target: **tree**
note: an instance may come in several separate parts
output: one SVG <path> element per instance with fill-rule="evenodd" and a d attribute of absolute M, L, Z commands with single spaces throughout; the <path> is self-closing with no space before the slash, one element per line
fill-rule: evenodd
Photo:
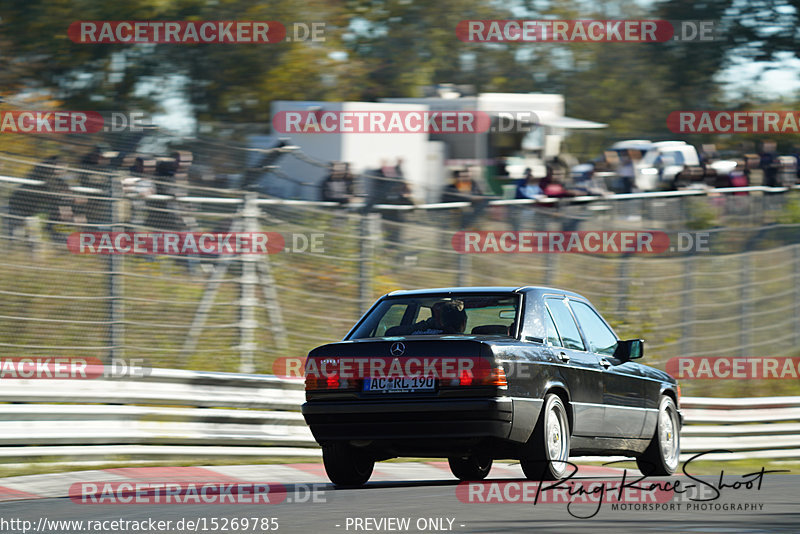
<path fill-rule="evenodd" d="M 121 3 L 103 3 L 87 0 L 64 2 L 41 0 L 7 0 L 0 43 L 7 46 L 6 54 L 21 64 L 36 62 L 42 67 L 17 73 L 14 91 L 46 90 L 72 109 L 157 111 L 167 96 L 176 95 L 185 97 L 199 120 L 268 121 L 270 101 L 280 98 L 335 98 L 352 94 L 353 81 L 360 76 L 357 62 L 340 62 L 329 54 L 338 47 L 342 8 L 332 1 L 316 0 L 300 3 L 289 0 L 212 2 L 208 0 L 171 0 L 155 3 L 144 0 L 133 0 Z M 68 40 L 67 29 L 70 23 L 79 20 L 276 20 L 291 28 L 293 22 L 326 21 L 325 43 L 285 42 L 273 44 L 79 44 Z"/>

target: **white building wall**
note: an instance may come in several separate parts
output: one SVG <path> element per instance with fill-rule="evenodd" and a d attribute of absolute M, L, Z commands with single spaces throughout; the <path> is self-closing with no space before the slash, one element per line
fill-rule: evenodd
<path fill-rule="evenodd" d="M 398 158 L 402 158 L 402 168 L 405 179 L 409 182 L 415 200 L 421 203 L 426 201 L 429 194 L 427 167 L 428 133 L 410 133 L 396 134 L 378 133 L 360 134 L 350 133 L 340 134 L 344 161 L 349 161 L 354 172 L 359 172 L 379 168 L 383 163 L 393 167 Z M 369 103 L 349 102 L 344 105 L 344 111 L 393 112 L 426 111 L 428 106 L 379 103 Z"/>
<path fill-rule="evenodd" d="M 399 157 L 403 160 L 401 168 L 412 189 L 416 201 L 425 203 L 429 194 L 427 183 L 427 152 L 428 135 L 424 133 L 392 134 L 382 133 L 323 133 L 289 134 L 273 131 L 271 136 L 254 136 L 250 138 L 250 146 L 267 148 L 282 138 L 288 139 L 290 144 L 298 146 L 303 154 L 322 162 L 340 161 L 350 163 L 351 172 L 355 174 L 379 168 L 383 163 L 394 167 Z M 287 175 L 309 185 L 299 185 L 272 175 L 267 179 L 265 190 L 268 194 L 286 198 L 298 198 L 316 200 L 321 198 L 321 185 L 329 170 L 305 162 L 291 155 L 285 155 L 278 163 L 279 169 Z M 282 111 L 306 111 L 311 110 L 343 112 L 348 111 L 365 111 L 380 112 L 426 110 L 426 106 L 377 103 L 305 101 L 275 101 L 272 105 L 272 117 Z"/>

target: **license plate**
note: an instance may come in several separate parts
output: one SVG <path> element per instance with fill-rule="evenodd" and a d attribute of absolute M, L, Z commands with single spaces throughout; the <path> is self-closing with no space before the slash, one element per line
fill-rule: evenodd
<path fill-rule="evenodd" d="M 364 392 L 387 393 L 407 393 L 427 391 L 433 391 L 435 388 L 435 377 L 373 377 L 364 379 Z"/>

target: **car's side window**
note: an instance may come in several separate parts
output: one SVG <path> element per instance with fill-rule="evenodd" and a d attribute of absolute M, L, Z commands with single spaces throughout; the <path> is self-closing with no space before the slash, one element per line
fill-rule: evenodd
<path fill-rule="evenodd" d="M 548 345 L 560 347 L 562 344 L 557 331 L 551 315 L 548 309 L 544 309 L 544 319 L 546 335 L 546 344 Z"/>
<path fill-rule="evenodd" d="M 589 350 L 596 353 L 609 356 L 613 356 L 617 346 L 617 339 L 615 335 L 593 309 L 583 302 L 570 300 L 570 305 L 581 327 L 589 345 Z"/>
<path fill-rule="evenodd" d="M 556 298 L 550 298 L 545 300 L 551 313 L 558 333 L 562 341 L 562 346 L 568 349 L 585 350 L 577 325 L 569 309 L 564 301 Z"/>

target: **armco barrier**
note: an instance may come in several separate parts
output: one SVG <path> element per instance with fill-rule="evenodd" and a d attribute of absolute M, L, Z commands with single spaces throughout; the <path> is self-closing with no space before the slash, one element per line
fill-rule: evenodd
<path fill-rule="evenodd" d="M 0 459 L 78 457 L 89 458 L 113 455 L 152 457 L 165 456 L 318 456 L 319 450 L 298 410 L 304 399 L 303 382 L 270 376 L 163 369 L 155 369 L 145 377 L 117 379 L 71 380 L 19 380 L 5 379 L 0 382 Z M 684 397 L 681 402 L 686 424 L 682 431 L 682 460 L 703 451 L 722 449 L 732 452 L 707 455 L 706 459 L 774 458 L 800 458 L 800 397 L 720 398 Z"/>
<path fill-rule="evenodd" d="M 316 445 L 299 411 L 304 395 L 302 382 L 267 376 L 163 369 L 154 369 L 148 376 L 122 379 L 66 380 L 3 380 L 0 401 L 14 404 L 0 404 L 0 458 L 61 457 L 85 457 L 119 455 L 152 457 L 181 455 L 238 456 L 277 456 L 317 455 Z"/>
<path fill-rule="evenodd" d="M 683 460 L 698 452 L 720 449 L 732 452 L 706 455 L 709 460 L 757 458 L 785 459 L 800 458 L 800 397 L 796 396 L 780 397 L 730 398 L 684 397 L 680 403 L 686 420 L 681 433 Z"/>

